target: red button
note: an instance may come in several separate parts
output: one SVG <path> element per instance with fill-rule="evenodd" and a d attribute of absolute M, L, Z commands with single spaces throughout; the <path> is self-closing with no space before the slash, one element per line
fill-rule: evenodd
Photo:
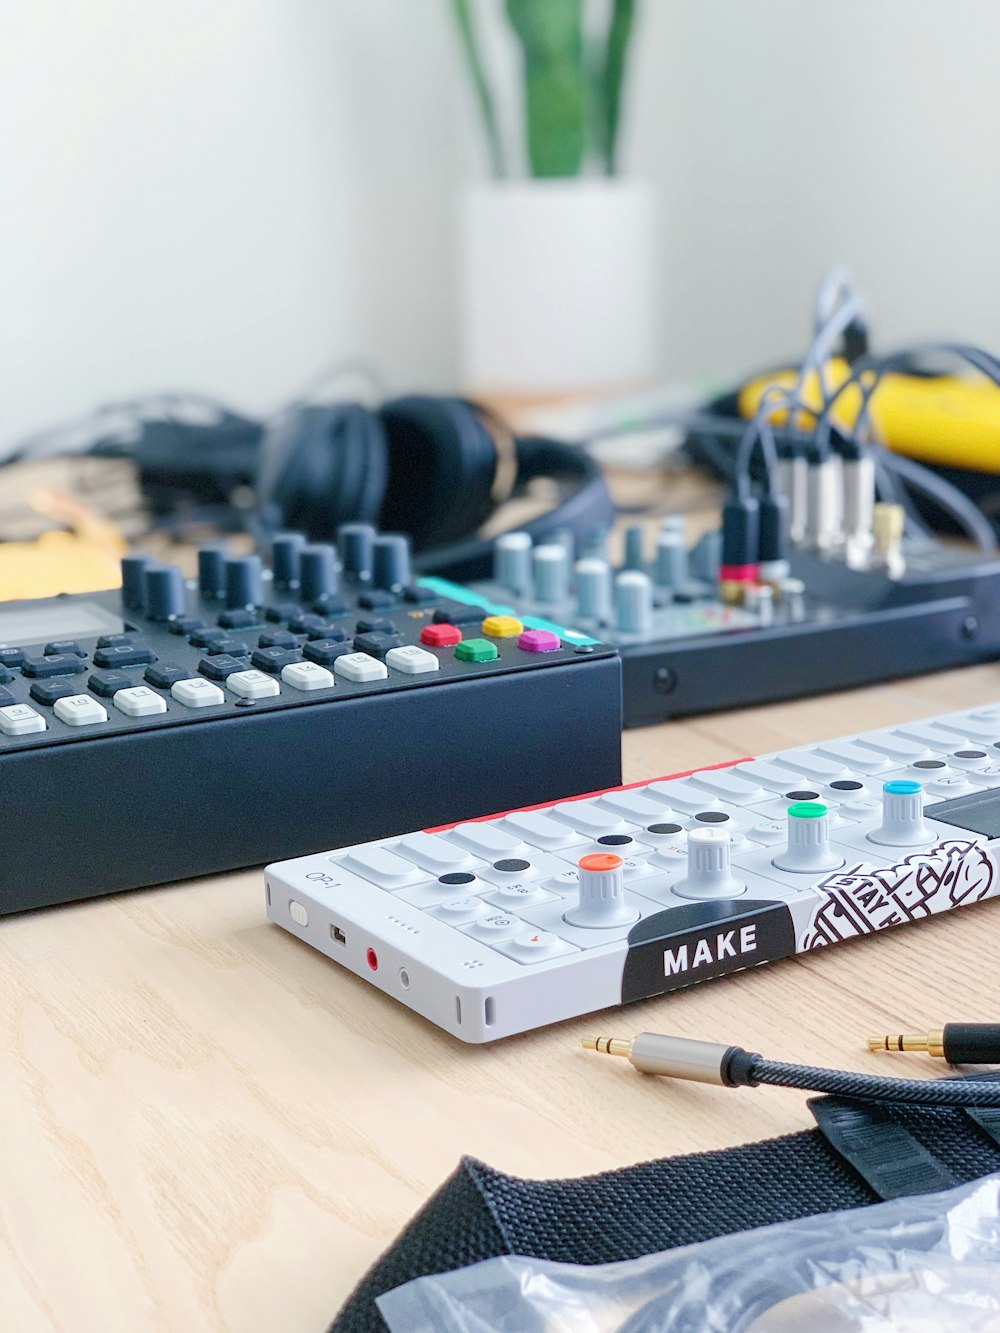
<path fill-rule="evenodd" d="M 462 640 L 462 631 L 455 626 L 445 623 L 426 625 L 422 630 L 420 636 L 421 642 L 432 647 L 446 647 L 455 645 Z"/>

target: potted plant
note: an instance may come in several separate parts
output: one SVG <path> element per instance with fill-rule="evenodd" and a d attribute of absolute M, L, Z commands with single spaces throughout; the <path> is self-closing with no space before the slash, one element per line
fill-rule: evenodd
<path fill-rule="evenodd" d="M 505 0 L 505 16 L 519 46 L 522 63 L 526 174 L 515 168 L 501 133 L 498 109 L 481 54 L 470 0 L 451 0 L 462 47 L 485 132 L 492 178 L 468 188 L 463 201 L 460 246 L 460 322 L 463 381 L 469 391 L 495 399 L 530 399 L 637 385 L 654 371 L 653 224 L 651 192 L 644 184 L 619 177 L 618 138 L 635 0 L 608 0 L 606 19 L 598 36 L 588 33 L 582 0 Z"/>

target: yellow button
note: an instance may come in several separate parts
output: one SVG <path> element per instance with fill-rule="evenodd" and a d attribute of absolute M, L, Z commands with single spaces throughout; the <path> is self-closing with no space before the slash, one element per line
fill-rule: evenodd
<path fill-rule="evenodd" d="M 521 634 L 524 628 L 522 622 L 513 616 L 499 615 L 488 616 L 482 623 L 481 630 L 483 635 L 494 638 L 504 638 L 515 637 Z"/>

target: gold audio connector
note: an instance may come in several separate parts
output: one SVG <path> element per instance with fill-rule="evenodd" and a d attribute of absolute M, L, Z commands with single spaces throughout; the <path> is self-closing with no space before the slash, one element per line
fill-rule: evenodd
<path fill-rule="evenodd" d="M 870 1036 L 866 1042 L 869 1052 L 883 1051 L 896 1052 L 923 1052 L 939 1058 L 944 1058 L 944 1029 L 934 1029 L 922 1034 L 917 1033 L 899 1034 L 888 1034 L 884 1036 Z"/>
<path fill-rule="evenodd" d="M 924 1033 L 904 1033 L 869 1037 L 867 1043 L 868 1051 L 907 1052 L 923 1052 L 952 1064 L 1000 1064 L 1000 1025 L 990 1024 L 946 1023 L 942 1028 L 931 1029 Z"/>

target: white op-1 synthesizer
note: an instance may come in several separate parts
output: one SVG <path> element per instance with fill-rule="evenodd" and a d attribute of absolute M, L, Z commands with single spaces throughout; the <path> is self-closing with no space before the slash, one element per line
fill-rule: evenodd
<path fill-rule="evenodd" d="M 983 900 L 997 894 L 1000 827 L 1000 707 L 987 707 L 838 739 L 677 776 L 274 864 L 266 869 L 267 913 L 272 921 L 465 1042 L 486 1042 Z"/>

